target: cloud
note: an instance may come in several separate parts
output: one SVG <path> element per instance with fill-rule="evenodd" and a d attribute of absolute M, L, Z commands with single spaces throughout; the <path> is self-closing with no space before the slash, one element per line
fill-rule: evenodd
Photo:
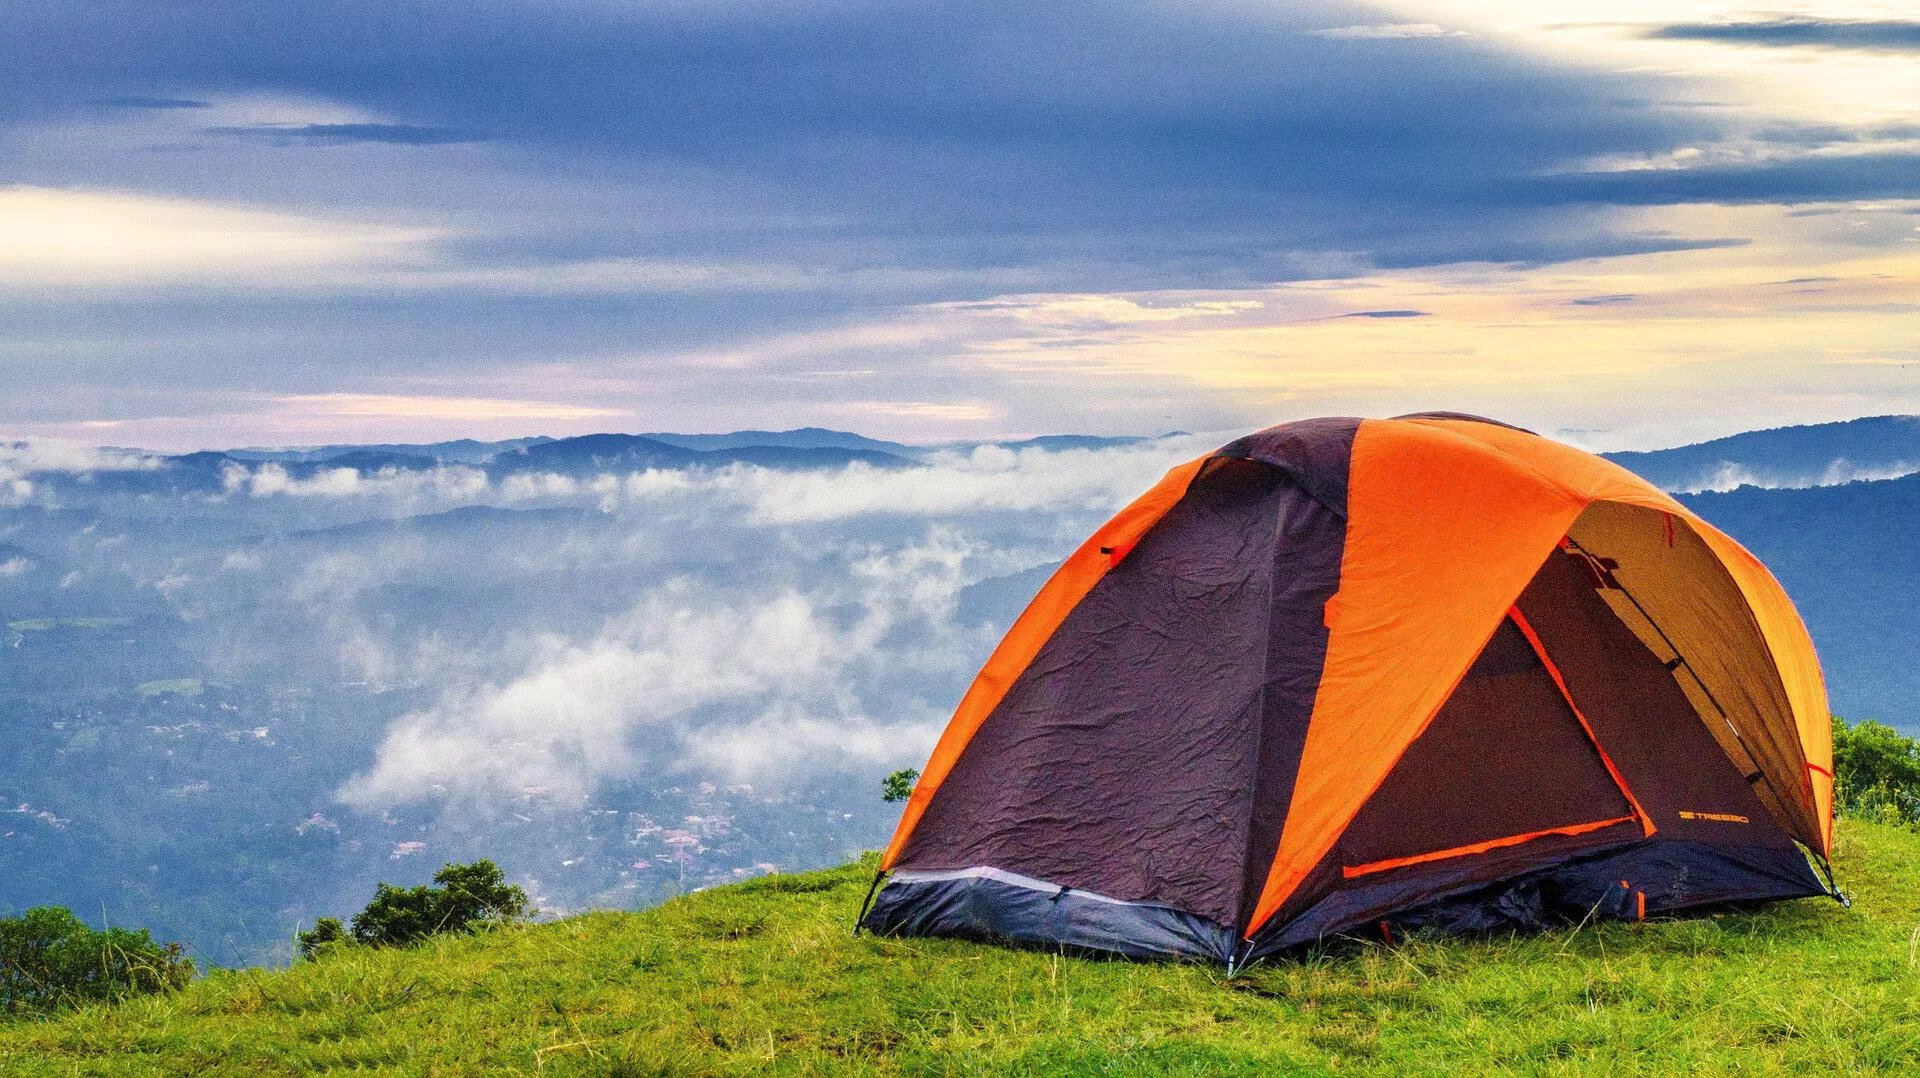
<path fill-rule="evenodd" d="M 13 508 L 27 504 L 36 494 L 35 478 L 54 474 L 79 475 L 101 472 L 153 470 L 163 463 L 158 457 L 136 450 L 96 447 L 65 439 L 35 439 L 0 443 L 0 507 Z"/>
<path fill-rule="evenodd" d="M 420 512 L 487 499 L 509 504 L 587 505 L 603 511 L 671 509 L 705 519 L 716 511 L 754 527 L 839 522 L 861 517 L 933 517 L 1002 512 L 1107 512 L 1120 506 L 1170 468 L 1227 439 L 1212 435 L 1178 435 L 1121 447 L 1056 450 L 988 445 L 934 454 L 927 463 L 904 468 L 877 468 L 858 461 L 839 469 L 793 472 L 740 463 L 712 469 L 655 469 L 578 477 L 542 472 L 516 472 L 493 481 L 480 469 L 455 465 L 416 470 L 384 469 L 370 473 L 350 467 L 319 468 L 306 478 L 295 478 L 282 464 L 230 465 L 225 474 L 226 493 L 266 497 L 404 499 Z M 943 412 L 918 412 L 921 418 L 946 418 Z"/>
<path fill-rule="evenodd" d="M 1344 26 L 1316 32 L 1322 37 L 1347 40 L 1399 40 L 1462 37 L 1470 36 L 1467 32 L 1449 29 L 1433 23 L 1416 22 Z"/>
<path fill-rule="evenodd" d="M 1312 408 L 1388 407 L 1380 396 L 1319 394 L 1327 379 L 1359 380 L 1353 354 L 1255 397 L 1187 374 L 1222 366 L 1220 353 L 1162 351 L 1150 373 L 1137 346 L 1105 366 L 1130 372 L 1110 393 L 1049 379 L 1036 340 L 1057 356 L 1159 337 L 1157 328 L 1288 322 L 1253 307 L 1273 285 L 1439 265 L 1540 265 L 1768 240 L 1767 226 L 1720 227 L 1712 206 L 1909 192 L 1920 167 L 1880 140 L 1899 117 L 1788 125 L 1771 99 L 1707 106 L 1693 77 L 1617 61 L 1679 51 L 1610 32 L 1611 54 L 1521 49 L 1497 33 L 1444 37 L 1451 15 L 1386 16 L 1359 5 L 1144 5 L 1103 0 L 1013 6 L 907 0 L 848 5 L 386 4 L 212 0 L 182 14 L 117 0 L 73 6 L 26 0 L 0 43 L 0 133 L 12 174 L 40 191 L 111 193 L 126 204 L 80 206 L 74 218 L 116 224 L 82 267 L 63 266 L 51 240 L 20 266 L 0 265 L 0 357 L 19 386 L 3 417 L 20 430 L 72 433 L 85 420 L 125 419 L 126 437 L 198 446 L 232 428 L 322 439 L 398 437 L 406 417 L 273 411 L 272 397 L 341 394 L 498 397 L 632 410 L 653 426 L 880 421 L 906 435 L 935 407 L 946 432 L 992 434 L 1071 428 L 1144 433 Z M 994 304 L 1028 330 L 986 342 L 954 334 L 937 305 Z M 1483 383 L 1491 361 L 1457 340 L 1419 387 Z M 446 419 L 449 431 L 510 435 L 519 418 Z M 1391 307 L 1436 311 L 1423 328 L 1455 318 L 1434 295 L 1403 295 Z M 110 98 L 201 102 L 206 108 L 88 107 Z M 1657 227 L 1640 227 L 1634 206 L 1687 206 Z M 184 204 L 224 220 L 157 227 Z M 1602 172 L 1593 161 L 1646 161 L 1686 167 Z M 1531 407 L 1545 390 L 1510 388 L 1507 408 Z M 1721 158 L 1722 149 L 1759 147 L 1780 157 Z M 1874 152 L 1830 154 L 1818 134 Z M 1747 54 L 1701 46 L 1690 50 L 1748 64 Z M 1905 98 L 1852 91 L 1895 112 Z M 843 339 L 878 322 L 892 338 Z M 1353 320 L 1350 332 L 1385 332 L 1389 322 Z M 1389 309 L 1383 299 L 1354 296 L 1348 307 Z M 226 249 L 264 235 L 266 252 Z"/>
<path fill-rule="evenodd" d="M 491 487 L 487 474 L 476 468 L 456 465 L 417 469 L 384 468 L 369 473 L 353 467 L 320 467 L 304 478 L 295 478 L 284 465 L 269 462 L 250 469 L 239 464 L 227 464 L 223 474 L 223 490 L 228 495 L 242 493 L 258 498 L 280 495 L 303 498 L 359 498 L 397 500 L 412 503 L 461 504 L 483 497 Z"/>
<path fill-rule="evenodd" d="M 218 289 L 225 296 L 250 293 L 371 294 L 385 298 L 400 294 L 591 296 L 913 293 L 946 287 L 1026 282 L 1021 273 L 850 264 L 836 258 L 803 261 L 630 257 L 551 259 L 461 257 L 458 230 L 441 225 L 391 225 L 339 216 L 299 214 L 222 201 L 152 196 L 121 191 L 0 187 L 0 227 L 12 240 L 0 253 L 0 291 L 40 291 L 67 284 L 151 290 L 156 284 Z M 379 131 L 403 131 L 391 124 L 260 125 L 213 129 L 309 139 L 317 133 L 365 130 L 367 142 Z M 260 106 L 243 103 L 221 107 L 288 109 L 278 102 Z"/>
<path fill-rule="evenodd" d="M 485 10 L 300 0 L 265 11 L 237 0 L 217 0 L 180 19 L 113 2 L 77 14 L 32 8 L 14 24 L 14 42 L 89 40 L 89 50 L 56 62 L 22 43 L 0 58 L 0 120 L 44 124 L 60 114 L 44 98 L 78 81 L 137 89 L 130 61 L 160 55 L 166 82 L 212 100 L 268 96 L 338 104 L 339 116 L 268 115 L 219 126 L 286 142 L 268 157 L 176 131 L 167 144 L 192 160 L 146 167 L 188 187 L 263 171 L 294 202 L 379 204 L 385 199 L 503 223 L 490 245 L 569 250 L 558 261 L 659 257 L 658 243 L 688 263 L 757 262 L 777 253 L 870 253 L 868 263 L 934 273 L 1035 268 L 1050 291 L 1268 281 L 1299 252 L 1381 252 L 1520 237 L 1540 223 L 1469 197 L 1482 181 L 1531 177 L 1577 156 L 1659 150 L 1718 123 L 1639 107 L 1649 90 L 1638 77 L 1558 70 L 1426 22 L 1374 23 L 1362 6 L 1165 9 L 1104 0 L 1009 8 L 915 0 L 760 9 L 527 3 Z M 372 155 L 481 133 L 490 140 L 456 162 L 396 157 L 330 161 L 335 143 Z M 1407 40 L 1442 36 L 1460 42 L 1447 50 L 1405 48 Z M 1488 101 L 1527 101 L 1528 108 L 1487 108 Z M 1392 63 L 1355 63 L 1380 50 Z"/>
<path fill-rule="evenodd" d="M 862 266 L 825 260 L 811 264 L 788 261 L 706 261 L 625 257 L 536 263 L 477 265 L 447 261 L 362 275 L 359 282 L 363 289 L 571 297 L 628 296 L 743 296 L 806 293 L 858 295 L 916 294 L 945 287 L 967 289 L 998 283 L 1025 284 L 1029 276 L 1018 271 L 919 269 L 884 265 Z"/>
<path fill-rule="evenodd" d="M 462 492 L 400 485 L 407 476 L 323 469 L 304 482 L 269 464 L 236 477 L 235 497 L 204 510 L 278 521 L 272 538 L 210 550 L 185 562 L 156 551 L 151 570 L 176 580 L 166 598 L 214 631 L 226 678 L 244 678 L 255 664 L 281 678 L 303 669 L 377 691 L 372 758 L 338 787 L 342 801 L 368 813 L 412 804 L 468 821 L 529 803 L 576 805 L 609 787 L 742 782 L 789 790 L 870 778 L 923 759 L 957 696 L 1014 611 L 957 598 L 972 585 L 1049 564 L 1174 463 L 1223 439 L 1189 437 L 1100 450 L 980 449 L 945 453 L 914 469 L 850 468 L 798 476 L 745 465 L 710 471 L 649 471 L 578 479 L 524 474 Z M 240 494 L 305 497 L 252 507 Z M 257 601 L 265 592 L 285 597 L 265 619 Z"/>
<path fill-rule="evenodd" d="M 1717 22 L 1678 23 L 1647 29 L 1642 36 L 1655 40 L 1697 41 L 1780 48 L 1813 48 L 1899 52 L 1920 51 L 1920 21 L 1889 19 L 1840 19 L 1805 16 L 1788 16 L 1775 18 Z"/>
<path fill-rule="evenodd" d="M 473 420 L 500 419 L 595 419 L 625 417 L 633 413 L 625 409 L 508 399 L 392 395 L 357 393 L 284 395 L 276 400 L 294 411 L 337 416 Z"/>
<path fill-rule="evenodd" d="M 1569 173 L 1544 178 L 1530 191 L 1508 187 L 1506 194 L 1516 198 L 1542 198 L 1566 202 L 1586 201 L 1622 205 L 1801 203 L 1920 197 L 1920 152 L 1900 148 L 1840 154 L 1808 153 L 1752 164 L 1723 164 L 1662 168 L 1637 168 Z"/>
<path fill-rule="evenodd" d="M 992 419 L 997 413 L 992 406 L 982 403 L 954 403 L 907 401 L 853 401 L 845 405 L 850 411 L 867 413 L 871 415 L 953 422 L 974 422 Z"/>
<path fill-rule="evenodd" d="M 267 464 L 250 473 L 239 467 L 229 467 L 224 477 L 224 485 L 229 493 L 243 488 L 256 497 L 282 494 L 338 496 L 360 493 L 360 473 L 354 468 L 322 468 L 306 479 L 295 481 L 280 464 Z"/>
<path fill-rule="evenodd" d="M 651 590 L 634 608 L 583 645 L 552 641 L 528 671 L 507 683 L 454 692 L 433 708 L 403 716 L 386 732 L 371 768 L 341 786 L 339 798 L 354 807 L 372 811 L 427 798 L 495 805 L 530 793 L 568 803 L 585 799 L 601 781 L 644 773 L 669 774 L 691 767 L 737 781 L 803 773 L 827 763 L 869 765 L 914 757 L 930 748 L 937 727 L 931 710 L 916 707 L 918 721 L 876 721 L 861 713 L 847 682 L 883 658 L 875 652 L 890 629 L 931 591 L 950 600 L 962 552 L 935 559 L 907 557 L 927 586 L 887 594 L 879 589 L 898 582 L 896 573 L 871 574 L 850 624 L 839 624 L 808 596 L 793 591 L 749 601 L 722 585 L 682 578 Z"/>
<path fill-rule="evenodd" d="M 236 281 L 255 273 L 385 262 L 418 255 L 422 247 L 443 235 L 442 231 L 323 219 L 221 203 L 112 192 L 13 187 L 0 189 L 0 231 L 8 240 L 0 249 L 0 289 L 41 289 L 56 284 L 118 284 L 161 281 Z"/>
<path fill-rule="evenodd" d="M 918 468 L 878 469 L 857 462 L 838 472 L 780 473 L 757 468 L 737 467 L 691 476 L 685 486 L 635 492 L 642 498 L 716 497 L 744 508 L 747 520 L 760 525 L 811 523 L 869 515 L 940 515 L 1002 511 L 1077 510 L 1089 512 L 1116 509 L 1174 465 L 1224 440 L 1191 434 L 1118 449 L 1049 451 L 982 446 L 968 452 L 945 454 Z"/>
<path fill-rule="evenodd" d="M 22 475 L 54 473 L 80 474 L 103 471 L 139 471 L 156 469 L 163 463 L 157 456 L 137 450 L 93 446 L 71 440 L 53 439 L 33 439 L 24 441 L 0 442 L 0 468 Z"/>
<path fill-rule="evenodd" d="M 1261 309 L 1263 302 L 1257 299 L 1176 299 L 1172 302 L 1146 303 L 1128 295 L 1083 295 L 1007 297 L 987 301 L 951 304 L 951 309 L 974 313 L 1005 314 L 1022 322 L 1047 325 L 1121 325 L 1222 317 Z"/>
<path fill-rule="evenodd" d="M 1920 472 L 1920 462 L 1898 462 L 1877 466 L 1861 466 L 1844 459 L 1836 459 L 1819 471 L 1796 476 L 1761 475 L 1746 466 L 1725 461 L 1697 482 L 1682 489 L 1680 493 L 1694 494 L 1712 492 L 1725 492 L 1748 486 L 1766 489 L 1800 489 L 1895 479 Z"/>
<path fill-rule="evenodd" d="M 366 122 L 348 123 L 268 124 L 208 128 L 209 133 L 256 138 L 292 143 L 318 144 L 377 143 L 405 146 L 435 146 L 484 141 L 487 136 L 475 132 L 416 125 Z"/>
<path fill-rule="evenodd" d="M 1426 311 L 1410 309 L 1382 309 L 1350 312 L 1341 316 L 1347 318 L 1380 319 L 1398 319 L 1431 317 L 1431 313 Z"/>
<path fill-rule="evenodd" d="M 130 95 L 118 95 L 99 99 L 94 103 L 104 108 L 115 109 L 158 110 L 205 109 L 213 107 L 210 102 L 192 99 Z"/>

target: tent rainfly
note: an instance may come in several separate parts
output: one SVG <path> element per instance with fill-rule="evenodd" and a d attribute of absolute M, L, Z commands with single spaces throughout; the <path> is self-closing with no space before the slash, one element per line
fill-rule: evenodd
<path fill-rule="evenodd" d="M 860 924 L 877 933 L 986 939 L 1236 964 L 1336 935 L 1524 929 L 1589 917 L 1632 919 L 1731 902 L 1831 894 L 1832 737 L 1822 677 L 1807 631 L 1781 587 L 1754 556 L 1661 491 L 1606 460 L 1501 423 L 1439 412 L 1386 420 L 1327 418 L 1277 425 L 1178 467 L 1078 547 L 1020 616 L 965 695 L 907 804 Z"/>

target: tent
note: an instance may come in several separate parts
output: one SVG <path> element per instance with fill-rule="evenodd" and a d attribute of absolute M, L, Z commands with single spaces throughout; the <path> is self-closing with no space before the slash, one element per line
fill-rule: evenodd
<path fill-rule="evenodd" d="M 1020 616 L 963 698 L 909 799 L 860 923 L 876 933 L 977 938 L 1234 964 L 1337 935 L 1520 929 L 1585 918 L 1639 918 L 1715 904 L 1831 894 L 1832 746 L 1823 680 L 1807 631 L 1781 588 L 1756 557 L 1647 482 L 1596 456 L 1490 420 L 1438 412 L 1390 419 L 1321 418 L 1273 426 L 1178 467 L 1079 546 Z"/>

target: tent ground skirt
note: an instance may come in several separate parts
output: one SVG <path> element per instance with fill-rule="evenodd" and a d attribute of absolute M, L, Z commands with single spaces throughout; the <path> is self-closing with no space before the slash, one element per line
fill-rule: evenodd
<path fill-rule="evenodd" d="M 878 935 L 944 937 L 1039 946 L 1051 950 L 1081 950 L 1115 953 L 1134 958 L 1230 962 L 1241 942 L 1233 930 L 1196 915 L 1158 904 L 1126 902 L 989 868 L 940 872 L 896 872 L 880 892 L 861 924 Z"/>
<path fill-rule="evenodd" d="M 1342 892 L 1326 905 L 1255 941 L 1251 957 L 1267 956 L 1346 936 L 1396 939 L 1410 931 L 1440 937 L 1536 931 L 1597 920 L 1635 920 L 1723 905 L 1819 896 L 1827 893 L 1802 852 L 1795 848 L 1730 846 L 1655 838 L 1631 843 L 1491 883 L 1456 881 L 1453 893 L 1435 894 L 1417 883 L 1372 894 L 1371 911 L 1350 903 L 1356 892 Z M 955 938 L 1125 955 L 1132 958 L 1230 962 L 1247 948 L 1231 929 L 1192 914 L 1152 903 L 1125 902 L 990 868 L 953 871 L 896 873 L 878 895 L 861 926 L 880 935 Z"/>
<path fill-rule="evenodd" d="M 1732 904 L 1821 896 L 1828 893 L 1802 851 L 1795 847 L 1723 845 L 1654 837 L 1490 883 L 1461 882 L 1448 894 L 1420 893 L 1421 881 L 1408 881 L 1399 894 L 1388 888 L 1370 896 L 1369 910 L 1351 903 L 1352 891 L 1329 896 L 1328 909 L 1316 909 L 1255 942 L 1254 955 L 1267 955 L 1349 934 L 1378 939 L 1382 923 L 1393 938 L 1407 932 L 1446 936 L 1535 931 L 1595 920 L 1635 920 Z"/>

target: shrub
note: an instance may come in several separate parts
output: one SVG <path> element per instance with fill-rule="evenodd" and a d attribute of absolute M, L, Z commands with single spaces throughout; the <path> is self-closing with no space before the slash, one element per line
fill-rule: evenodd
<path fill-rule="evenodd" d="M 883 780 L 883 799 L 888 802 L 906 801 L 912 794 L 916 780 L 920 774 L 917 769 L 908 768 L 896 771 Z"/>
<path fill-rule="evenodd" d="M 65 907 L 37 907 L 16 918 L 0 918 L 0 1012 L 41 1011 L 185 987 L 193 978 L 194 966 L 178 943 L 156 944 L 147 930 L 109 929 L 95 932 Z"/>
<path fill-rule="evenodd" d="M 338 918 L 322 917 L 317 920 L 312 930 L 299 932 L 297 936 L 297 950 L 301 959 L 316 959 L 326 948 L 348 945 L 352 942 L 342 921 Z"/>
<path fill-rule="evenodd" d="M 484 859 L 470 864 L 448 864 L 433 876 L 434 884 L 403 888 L 380 882 L 371 903 L 352 918 L 350 931 L 336 918 L 321 918 L 312 930 L 299 933 L 298 948 L 302 958 L 315 958 L 331 947 L 352 944 L 375 946 L 406 946 L 437 934 L 469 932 L 488 924 L 506 923 L 526 916 L 529 899 L 520 887 L 506 883 L 502 871 L 493 861 Z"/>
<path fill-rule="evenodd" d="M 1920 825 L 1920 742 L 1880 723 L 1868 720 L 1853 725 L 1834 717 L 1834 753 L 1837 800 L 1840 810 L 1851 815 L 1909 825 Z"/>

